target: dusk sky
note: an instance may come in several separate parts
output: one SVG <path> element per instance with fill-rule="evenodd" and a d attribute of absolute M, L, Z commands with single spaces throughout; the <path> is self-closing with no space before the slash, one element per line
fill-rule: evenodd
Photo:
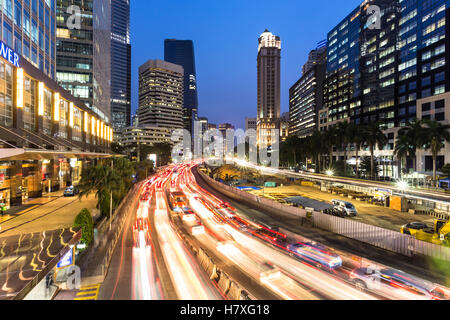
<path fill-rule="evenodd" d="M 199 116 L 207 116 L 210 122 L 218 124 L 228 122 L 240 128 L 245 128 L 245 117 L 256 117 L 257 102 L 256 97 L 257 92 L 256 65 L 258 38 L 266 28 L 276 35 L 281 37 L 282 44 L 281 99 L 281 113 L 289 111 L 289 88 L 300 78 L 302 65 L 306 62 L 309 51 L 316 47 L 317 42 L 326 38 L 327 32 L 336 25 L 353 9 L 360 4 L 361 0 L 317 0 L 313 1 L 297 0 L 281 0 L 277 1 L 255 0 L 168 0 L 161 1 L 131 0 L 132 60 L 132 109 L 133 115 L 138 106 L 138 67 L 150 59 L 164 59 L 164 39 L 171 38 L 182 40 L 193 40 L 195 49 L 199 100 Z"/>

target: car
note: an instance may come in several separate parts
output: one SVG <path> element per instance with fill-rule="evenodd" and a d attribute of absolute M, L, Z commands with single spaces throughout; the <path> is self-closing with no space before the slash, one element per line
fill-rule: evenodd
<path fill-rule="evenodd" d="M 350 280 L 360 291 L 368 291 L 397 300 L 436 300 L 445 299 L 445 294 L 435 285 L 430 282 L 411 275 L 401 271 L 389 268 L 382 269 L 377 271 L 369 267 L 364 268 L 358 268 L 352 271 L 350 275 Z"/>
<path fill-rule="evenodd" d="M 407 235 L 412 235 L 414 236 L 416 232 L 420 230 L 424 230 L 429 229 L 428 225 L 422 222 L 412 222 L 402 226 L 400 232 Z"/>
<path fill-rule="evenodd" d="M 151 245 L 150 236 L 150 230 L 148 222 L 148 219 L 142 218 L 137 218 L 133 226 L 133 234 L 134 246 L 135 248 L 139 248 L 141 247 L 141 233 L 144 238 L 145 243 L 142 243 L 142 245 L 148 246 Z"/>
<path fill-rule="evenodd" d="M 319 268 L 323 268 L 333 270 L 338 268 L 342 266 L 342 258 L 337 254 L 329 251 L 329 249 L 322 245 L 310 242 L 306 243 L 298 242 L 293 244 L 288 245 L 288 250 L 291 256 L 295 257 L 307 263 L 315 266 Z"/>
<path fill-rule="evenodd" d="M 64 197 L 71 197 L 75 196 L 79 194 L 79 189 L 73 186 L 70 186 L 66 188 L 64 192 Z"/>
<path fill-rule="evenodd" d="M 324 210 L 323 213 L 326 214 L 343 218 L 345 218 L 347 215 L 346 211 L 341 207 L 339 206 L 335 206 L 331 208 L 329 208 Z"/>
<path fill-rule="evenodd" d="M 349 216 L 357 216 L 357 211 L 355 207 L 352 203 L 346 201 L 338 200 L 331 200 L 332 204 L 339 207 L 345 211 L 348 217 Z"/>

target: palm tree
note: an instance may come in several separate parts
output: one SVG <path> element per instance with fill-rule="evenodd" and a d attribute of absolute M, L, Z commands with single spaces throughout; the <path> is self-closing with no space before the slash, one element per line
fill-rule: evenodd
<path fill-rule="evenodd" d="M 329 162 L 328 166 L 331 168 L 333 164 L 333 148 L 336 142 L 337 138 L 337 131 L 335 126 L 330 126 L 327 130 L 323 132 L 323 147 L 326 148 L 329 156 Z"/>
<path fill-rule="evenodd" d="M 418 171 L 417 170 L 416 151 L 419 146 L 418 143 L 418 138 L 420 134 L 423 130 L 423 121 L 416 119 L 412 120 L 414 121 L 407 121 L 406 126 L 399 130 L 398 134 L 407 136 L 409 141 L 411 142 L 411 151 L 410 155 L 413 159 L 413 165 L 414 171 Z"/>
<path fill-rule="evenodd" d="M 297 166 L 297 152 L 300 147 L 300 142 L 301 142 L 298 136 L 294 135 L 292 135 L 287 138 L 285 142 L 282 143 L 282 150 L 288 154 L 292 155 L 293 162 L 294 166 Z"/>
<path fill-rule="evenodd" d="M 437 157 L 440 152 L 445 146 L 445 142 L 450 142 L 450 125 L 446 124 L 441 124 L 440 122 L 428 120 L 422 120 L 425 126 L 421 132 L 420 132 L 417 140 L 420 146 L 421 144 L 425 150 L 430 150 L 432 154 L 433 162 L 433 180 L 436 185 L 437 182 Z"/>
<path fill-rule="evenodd" d="M 359 152 L 361 147 L 363 143 L 363 139 L 361 126 L 355 125 L 357 124 L 351 123 L 347 129 L 347 133 L 350 143 L 351 143 L 355 146 L 356 156 L 356 177 L 359 178 Z"/>
<path fill-rule="evenodd" d="M 371 159 L 371 178 L 373 179 L 375 178 L 374 173 L 374 153 L 376 145 L 381 150 L 388 141 L 387 137 L 386 137 L 381 128 L 381 124 L 378 122 L 372 122 L 364 127 L 363 137 L 365 142 L 370 149 Z"/>
<path fill-rule="evenodd" d="M 409 156 L 415 156 L 415 149 L 416 151 L 415 143 L 411 141 L 407 135 L 400 135 L 400 133 L 399 133 L 396 140 L 395 145 L 394 153 L 397 157 L 399 162 L 399 176 L 401 179 L 403 160 Z"/>
<path fill-rule="evenodd" d="M 348 134 L 348 130 L 350 125 L 350 123 L 346 121 L 338 123 L 337 128 L 337 133 L 340 138 L 340 147 L 344 152 L 344 172 L 347 173 L 347 163 L 348 145 L 351 143 L 350 138 Z"/>

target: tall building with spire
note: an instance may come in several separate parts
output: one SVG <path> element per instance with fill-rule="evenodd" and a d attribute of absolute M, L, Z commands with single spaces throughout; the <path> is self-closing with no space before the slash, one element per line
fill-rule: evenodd
<path fill-rule="evenodd" d="M 266 29 L 259 38 L 258 54 L 257 59 L 257 79 L 258 83 L 257 104 L 257 137 L 258 145 L 264 145 L 271 146 L 273 142 L 272 140 L 271 129 L 280 129 L 280 81 L 281 47 L 281 42 L 280 37 L 274 35 Z"/>

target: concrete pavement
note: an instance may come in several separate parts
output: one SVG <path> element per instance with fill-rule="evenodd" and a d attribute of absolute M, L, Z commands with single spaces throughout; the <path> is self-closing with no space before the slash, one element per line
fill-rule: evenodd
<path fill-rule="evenodd" d="M 82 209 L 86 208 L 90 211 L 92 215 L 96 215 L 96 210 L 97 200 L 93 194 L 87 198 L 83 198 L 81 201 L 76 197 L 63 197 L 56 194 L 48 197 L 31 200 L 26 204 L 30 206 L 19 212 L 3 217 L 0 221 L 0 237 L 6 237 L 14 235 L 41 232 L 48 230 L 52 230 L 65 228 L 73 226 L 75 218 Z"/>

